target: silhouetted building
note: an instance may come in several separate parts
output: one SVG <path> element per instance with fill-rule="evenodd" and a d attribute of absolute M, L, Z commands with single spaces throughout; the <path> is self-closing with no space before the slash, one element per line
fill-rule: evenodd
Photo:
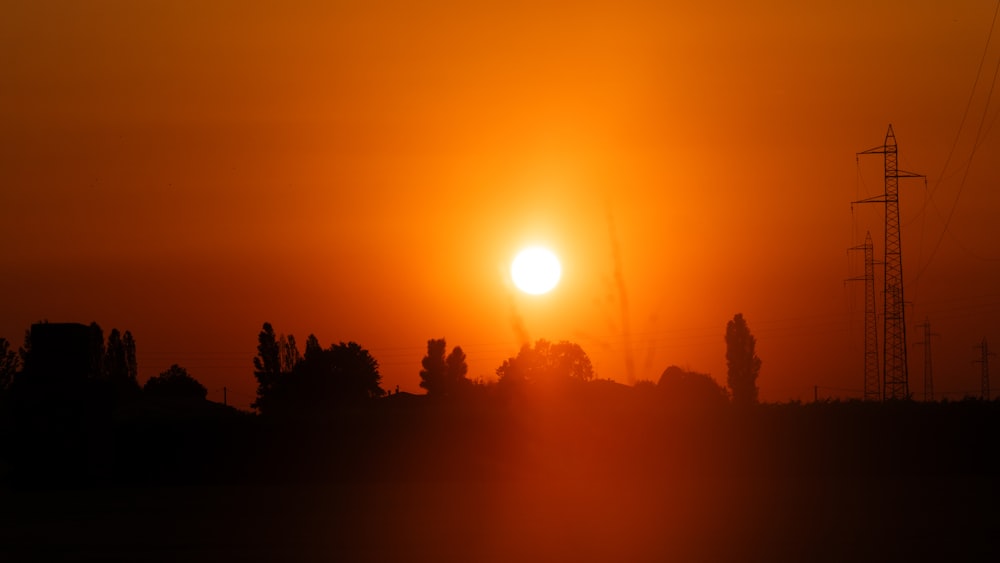
<path fill-rule="evenodd" d="M 99 327 L 75 323 L 36 323 L 31 326 L 29 338 L 29 351 L 26 358 L 24 371 L 28 376 L 41 382 L 56 384 L 82 383 L 89 378 L 99 374 L 102 354 L 103 336 Z"/>
<path fill-rule="evenodd" d="M 43 322 L 31 325 L 27 338 L 24 367 L 12 386 L 12 415 L 17 441 L 11 446 L 19 463 L 15 466 L 16 479 L 26 482 L 46 485 L 85 482 L 90 479 L 107 477 L 114 454 L 112 411 L 114 399 L 109 387 L 99 379 L 103 360 L 103 334 L 98 324 L 58 323 Z"/>

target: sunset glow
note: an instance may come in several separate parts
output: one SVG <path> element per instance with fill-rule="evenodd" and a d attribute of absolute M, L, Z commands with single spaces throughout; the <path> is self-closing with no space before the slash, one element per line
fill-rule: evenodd
<path fill-rule="evenodd" d="M 863 360 L 863 287 L 842 282 L 862 273 L 857 253 L 846 254 L 870 230 L 881 258 L 883 215 L 877 205 L 849 205 L 882 192 L 882 162 L 854 154 L 881 143 L 890 122 L 899 142 L 899 168 L 928 175 L 928 188 L 904 180 L 899 187 L 908 319 L 934 321 L 936 362 L 958 366 L 937 387 L 958 392 L 979 386 L 969 349 L 989 333 L 1000 310 L 997 223 L 1000 142 L 988 89 L 1000 50 L 996 34 L 987 46 L 994 6 L 988 1 L 804 4 L 787 0 L 747 3 L 586 2 L 570 11 L 556 5 L 296 1 L 248 9 L 233 0 L 219 0 L 209 9 L 193 2 L 79 2 L 60 10 L 18 1 L 0 19 L 0 49 L 13 55 L 0 78 L 0 224 L 5 245 L 0 290 L 13 299 L 0 322 L 0 336 L 19 343 L 27 326 L 44 318 L 129 328 L 135 336 L 142 380 L 179 363 L 205 383 L 211 398 L 250 406 L 255 388 L 247 373 L 261 322 L 270 321 L 282 333 L 363 343 L 379 360 L 387 385 L 415 392 L 425 339 L 440 335 L 467 351 L 471 374 L 488 378 L 522 340 L 510 321 L 511 240 L 546 241 L 573 270 L 542 300 L 516 291 L 515 307 L 533 337 L 580 341 L 602 378 L 653 380 L 672 362 L 725 379 L 722 331 L 733 314 L 741 311 L 756 325 L 765 362 L 760 397 L 769 400 L 811 399 L 815 388 L 861 390 Z M 919 375 L 923 360 L 913 354 L 910 369 Z"/>
<path fill-rule="evenodd" d="M 508 1 L 428 0 L 5 0 L 0 15 L 0 488 L 0 560 L 370 561 L 521 563 L 878 561 L 998 561 L 1000 379 L 1000 0 Z"/>

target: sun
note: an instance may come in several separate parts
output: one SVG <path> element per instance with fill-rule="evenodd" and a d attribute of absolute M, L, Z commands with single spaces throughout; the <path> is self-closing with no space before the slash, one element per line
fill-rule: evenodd
<path fill-rule="evenodd" d="M 535 295 L 547 293 L 557 285 L 560 279 L 562 270 L 561 265 L 555 254 L 546 248 L 538 247 L 529 247 L 520 251 L 514 259 L 511 265 L 511 276 L 514 283 L 520 290 L 526 293 Z"/>

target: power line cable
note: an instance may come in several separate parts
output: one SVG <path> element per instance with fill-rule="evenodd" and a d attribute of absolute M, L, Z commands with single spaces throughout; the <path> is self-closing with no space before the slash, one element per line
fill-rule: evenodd
<path fill-rule="evenodd" d="M 998 0 L 991 25 L 978 67 L 976 75 L 953 142 L 942 168 L 937 181 L 930 191 L 931 199 L 940 185 L 955 152 L 968 116 L 988 53 L 991 40 L 998 14 L 1000 11 L 1000 0 Z"/>
<path fill-rule="evenodd" d="M 1000 58 L 998 58 L 989 90 L 988 91 L 986 101 L 969 157 L 964 169 L 955 198 L 944 224 L 942 231 L 928 257 L 926 262 L 918 271 L 914 279 L 915 282 L 919 280 L 933 261 L 948 231 L 956 209 L 967 181 L 972 165 L 973 158 L 984 140 L 983 130 L 989 111 L 998 75 L 1000 75 Z M 973 95 L 988 51 L 990 42 L 1000 10 L 1000 0 L 998 0 L 995 10 L 983 55 L 973 88 Z M 931 191 L 931 200 L 934 191 L 940 184 L 939 181 Z M 964 126 L 965 115 L 962 122 Z M 970 104 L 972 95 L 970 93 Z M 951 153 L 948 158 L 950 162 Z"/>

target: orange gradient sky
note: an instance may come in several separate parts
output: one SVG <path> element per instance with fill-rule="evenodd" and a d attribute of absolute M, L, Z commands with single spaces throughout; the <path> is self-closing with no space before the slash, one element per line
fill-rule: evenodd
<path fill-rule="evenodd" d="M 843 280 L 861 274 L 861 259 L 846 252 L 870 229 L 882 254 L 881 208 L 849 203 L 881 192 L 882 160 L 854 154 L 882 143 L 889 122 L 898 136 L 901 168 L 927 174 L 929 183 L 904 179 L 901 188 L 911 390 L 921 396 L 923 363 L 916 324 L 929 316 L 934 332 L 935 387 L 940 391 L 979 393 L 975 346 L 984 336 L 1000 346 L 1000 249 L 996 217 L 1000 214 L 1000 92 L 988 98 L 1000 55 L 1000 37 L 994 36 L 977 77 L 996 6 L 990 2 L 755 2 L 283 2 L 12 2 L 0 22 L 0 232 L 5 243 L 0 268 L 0 335 L 20 344 L 24 330 L 37 320 L 91 322 L 134 332 L 142 381 L 179 362 L 210 389 L 209 398 L 248 405 L 255 390 L 251 361 L 262 322 L 304 340 L 311 331 L 324 343 L 357 340 L 380 361 L 385 388 L 416 392 L 427 339 L 443 337 L 467 351 L 471 376 L 489 379 L 503 359 L 517 353 L 522 328 L 531 339 L 575 340 L 592 356 L 598 376 L 626 382 L 629 356 L 637 379 L 655 379 L 671 363 L 708 373 L 725 383 L 725 324 L 738 311 L 746 316 L 764 362 L 759 382 L 762 400 L 811 399 L 816 385 L 823 396 L 861 396 L 863 287 Z M 556 290 L 541 297 L 519 294 L 505 271 L 517 250 L 529 244 L 546 244 L 562 258 L 564 278 Z"/>

